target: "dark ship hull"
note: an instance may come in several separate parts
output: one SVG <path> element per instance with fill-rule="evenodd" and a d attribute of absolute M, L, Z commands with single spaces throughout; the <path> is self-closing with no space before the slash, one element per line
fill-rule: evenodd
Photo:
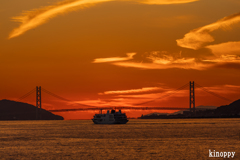
<path fill-rule="evenodd" d="M 124 120 L 111 122 L 104 122 L 97 120 L 92 119 L 92 120 L 94 123 L 95 124 L 125 124 L 129 121 L 128 120 Z"/>

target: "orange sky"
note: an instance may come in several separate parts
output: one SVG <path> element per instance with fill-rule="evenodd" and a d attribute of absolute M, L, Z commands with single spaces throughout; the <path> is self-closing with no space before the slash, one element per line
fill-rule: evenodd
<path fill-rule="evenodd" d="M 32 1 L 28 0 L 10 0 L 1 2 L 0 9 L 0 70 L 1 74 L 0 99 L 7 99 L 16 100 L 37 86 L 41 86 L 48 90 L 73 102 L 65 102 L 43 93 L 42 100 L 44 109 L 77 108 L 82 107 L 75 103 L 81 103 L 96 106 L 133 106 L 137 103 L 151 100 L 171 92 L 189 82 L 194 81 L 209 90 L 234 101 L 239 99 L 240 89 L 240 34 L 239 30 L 240 24 L 240 2 L 236 0 L 123 0 L 71 0 L 67 1 L 51 0 Z M 154 101 L 142 106 L 177 107 L 188 107 L 189 92 L 187 88 L 170 97 Z M 200 89 L 196 89 L 196 106 L 201 105 L 218 106 L 230 103 L 214 97 Z M 92 117 L 97 112 L 75 112 L 57 113 L 68 119 L 84 119 Z M 153 111 L 125 111 L 129 117 L 136 117 Z M 32 95 L 21 101 L 35 104 L 35 96 Z M 157 111 L 161 112 L 171 112 L 169 111 Z"/>

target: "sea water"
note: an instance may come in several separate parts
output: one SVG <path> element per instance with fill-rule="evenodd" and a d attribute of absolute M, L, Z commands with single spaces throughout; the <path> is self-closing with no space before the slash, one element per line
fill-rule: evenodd
<path fill-rule="evenodd" d="M 158 119 L 152 120 L 130 119 L 127 124 L 115 125 L 103 125 L 95 124 L 90 120 L 77 120 L 55 121 L 0 121 L 0 159 L 51 159 L 55 160 L 62 159 L 135 159 L 184 159 L 188 160 L 203 159 L 224 159 L 222 158 L 215 158 L 209 157 L 209 150 L 219 152 L 236 152 L 233 159 L 240 159 L 240 119 Z"/>

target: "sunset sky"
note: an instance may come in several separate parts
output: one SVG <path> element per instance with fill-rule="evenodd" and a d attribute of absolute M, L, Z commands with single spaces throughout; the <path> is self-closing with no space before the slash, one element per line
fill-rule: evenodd
<path fill-rule="evenodd" d="M 240 99 L 240 0 L 234 0 L 69 0 L 65 1 L 55 0 L 0 0 L 0 71 L 1 75 L 0 92 L 0 99 L 16 100 L 36 87 L 41 86 L 45 89 L 71 101 L 66 102 L 44 93 L 42 95 L 42 108 L 46 109 L 77 108 L 85 107 L 78 103 L 99 107 L 108 106 L 130 106 L 155 99 L 151 102 L 140 106 L 147 107 L 189 107 L 189 87 L 184 89 L 166 98 L 156 99 L 162 96 L 174 92 L 178 88 L 193 81 L 209 90 L 233 101 Z M 196 105 L 217 106 L 229 104 L 230 102 L 213 96 L 197 88 L 196 93 Z M 79 112 L 57 112 L 66 119 L 90 119 L 97 111 Z M 174 112 L 172 111 L 126 111 L 128 117 L 137 117 L 152 112 Z M 35 105 L 35 93 L 21 101 Z"/>

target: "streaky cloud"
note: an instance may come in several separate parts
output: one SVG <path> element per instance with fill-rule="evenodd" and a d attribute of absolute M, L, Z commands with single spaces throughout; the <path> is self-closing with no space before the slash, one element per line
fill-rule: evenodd
<path fill-rule="evenodd" d="M 148 93 L 142 92 L 138 94 L 120 94 L 106 95 L 109 96 L 104 99 L 97 99 L 78 101 L 68 102 L 66 103 L 73 104 L 83 104 L 91 106 L 104 107 L 120 106 L 129 107 L 133 107 L 137 106 L 134 104 L 139 103 L 141 103 L 155 99 L 167 94 L 173 93 L 175 89 L 174 88 L 164 87 L 160 94 L 160 92 L 150 93 Z M 213 92 L 216 93 L 223 95 L 236 94 L 240 92 L 240 86 L 236 85 L 232 85 L 226 84 L 227 85 L 222 85 L 208 86 L 204 87 L 204 88 Z M 167 97 L 162 99 L 158 99 L 155 103 L 159 105 L 159 102 L 169 101 L 173 96 L 176 97 L 186 97 L 188 92 L 189 92 L 187 88 L 186 89 L 178 91 L 172 96 Z M 198 91 L 199 95 L 205 96 L 207 94 L 200 88 L 196 88 L 197 92 Z M 152 88 L 150 87 L 142 87 L 145 88 Z M 128 89 L 129 91 L 133 89 Z"/>
<path fill-rule="evenodd" d="M 91 106 L 101 107 L 105 107 L 120 106 L 126 107 L 129 106 L 127 107 L 134 106 L 131 104 L 133 104 L 140 101 L 138 98 L 138 100 L 134 99 L 124 98 L 116 98 L 110 97 L 106 99 L 98 99 L 92 100 L 78 101 L 74 101 L 75 104 L 80 103 L 78 104 L 83 104 Z M 145 101 L 143 100 L 145 99 L 141 100 L 141 101 Z"/>
<path fill-rule="evenodd" d="M 114 62 L 111 64 L 124 67 L 130 67 L 144 69 L 170 69 L 174 68 L 185 69 L 191 69 L 202 70 L 207 68 L 206 64 L 198 63 L 197 63 L 195 58 L 190 58 L 174 57 L 167 52 L 165 51 L 160 51 L 162 52 L 156 51 L 154 51 L 150 53 L 146 58 L 152 62 L 150 63 L 142 63 L 130 61 L 124 62 Z"/>
<path fill-rule="evenodd" d="M 157 53 L 156 55 L 156 52 L 152 52 L 152 54 L 150 54 L 147 58 L 153 62 L 153 63 L 158 64 L 168 65 L 175 64 L 186 64 L 195 63 L 195 58 L 187 58 L 189 59 L 183 58 L 177 58 L 177 59 L 170 55 L 167 55 L 165 54 L 160 57 Z"/>
<path fill-rule="evenodd" d="M 41 25 L 45 23 L 51 19 L 61 14 L 67 13 L 73 11 L 78 10 L 82 8 L 88 7 L 95 4 L 103 2 L 114 1 L 132 1 L 130 0 L 68 0 L 61 2 L 54 5 L 44 7 L 30 11 L 23 12 L 21 16 L 11 18 L 13 19 L 13 20 L 21 23 L 19 27 L 15 28 L 10 34 L 8 38 L 9 39 L 19 36 L 29 30 Z M 188 3 L 197 1 L 199 0 L 131 0 L 138 3 L 147 4 L 164 5 Z"/>
<path fill-rule="evenodd" d="M 103 95 L 116 94 L 127 94 L 138 93 L 149 92 L 158 90 L 162 90 L 164 88 L 158 87 L 143 87 L 145 88 L 137 89 L 123 90 L 110 91 L 106 91 L 103 93 L 99 93 L 99 95 Z"/>
<path fill-rule="evenodd" d="M 124 60 L 120 61 L 120 56 L 118 60 L 117 57 L 98 59 L 98 61 L 94 60 L 97 62 L 103 62 L 110 63 L 110 64 L 122 67 L 145 69 L 171 69 L 175 68 L 180 69 L 189 69 L 200 70 L 204 70 L 212 66 L 214 64 L 208 63 L 203 63 L 203 61 L 198 61 L 197 59 L 193 58 L 189 58 L 175 57 L 177 56 L 173 57 L 172 55 L 166 55 L 169 53 L 165 51 L 158 52 L 160 51 L 153 51 L 145 57 L 149 62 L 136 62 L 136 60 L 132 60 L 133 58 L 134 57 L 129 58 L 125 57 Z"/>
<path fill-rule="evenodd" d="M 175 69 L 196 70 L 204 70 L 214 68 L 220 68 L 239 69 L 240 59 L 240 55 L 235 54 L 225 54 L 227 55 L 222 54 L 218 56 L 215 56 L 211 58 L 209 56 L 206 60 L 206 58 L 182 58 L 180 53 L 180 57 L 178 56 L 166 55 L 170 53 L 163 51 L 153 51 L 145 57 L 148 61 L 149 62 L 139 62 L 139 60 L 133 59 L 133 56 L 131 59 L 127 60 L 127 56 L 126 59 L 121 61 L 108 61 L 108 58 L 104 58 L 104 61 L 101 60 L 101 62 L 105 62 L 116 66 L 130 68 L 147 69 L 156 69 L 160 70 L 167 69 Z M 231 47 L 233 45 L 237 47 L 232 47 L 232 53 L 238 52 L 236 53 L 240 54 L 239 52 L 238 42 L 234 43 L 230 43 L 227 46 Z M 120 94 L 121 93 L 135 92 L 135 90 L 132 91 L 119 91 Z M 109 92 L 104 93 L 100 93 L 103 94 L 114 94 L 116 93 L 114 92 Z M 136 90 L 136 92 L 140 92 L 144 90 Z M 224 45 L 220 47 L 220 49 L 226 46 Z M 118 92 L 116 92 L 117 95 L 119 93 Z"/>
<path fill-rule="evenodd" d="M 213 85 L 215 86 L 203 87 L 206 89 L 215 93 L 223 95 L 225 94 L 226 95 L 239 93 L 240 91 L 240 86 L 236 85 L 232 85 L 227 84 L 223 85 Z M 200 88 L 197 88 L 199 91 L 203 89 Z"/>
<path fill-rule="evenodd" d="M 58 3 L 54 5 L 41 8 L 30 11 L 23 12 L 22 15 L 23 16 L 14 17 L 12 18 L 16 21 L 21 23 L 21 25 L 17 28 L 12 31 L 9 36 L 9 39 L 16 37 L 22 34 L 31 29 L 35 28 L 40 25 L 45 23 L 52 18 L 53 18 L 61 14 L 76 10 L 93 5 L 97 3 L 110 1 L 112 0 L 68 0 L 60 3 Z"/>
<path fill-rule="evenodd" d="M 189 3 L 198 1 L 200 0 L 142 0 L 144 1 L 139 1 L 140 3 L 149 4 L 156 4 L 165 5 L 174 4 L 178 4 Z"/>
<path fill-rule="evenodd" d="M 223 56 L 212 58 L 214 59 L 204 59 L 198 62 L 193 62 L 185 64 L 178 63 L 172 64 L 166 64 L 148 63 L 129 62 L 116 62 L 111 64 L 122 67 L 128 67 L 142 69 L 175 69 L 183 69 L 188 70 L 192 69 L 193 70 L 197 70 L 202 71 L 200 70 L 205 70 L 213 68 L 219 68 L 236 69 L 240 69 L 240 57 L 239 57 L 236 55 L 225 55 L 227 56 L 221 55 Z"/>
<path fill-rule="evenodd" d="M 223 55 L 239 55 L 240 57 L 240 41 L 238 42 L 229 42 L 213 45 L 209 45 L 204 48 L 206 48 L 210 49 L 214 55 L 215 54 L 216 56 Z"/>
<path fill-rule="evenodd" d="M 198 63 L 184 64 L 177 64 L 165 65 L 161 65 L 154 63 L 145 63 L 129 62 L 114 62 L 116 63 L 111 63 L 114 65 L 124 67 L 129 67 L 143 69 L 174 69 L 172 68 L 181 69 L 189 69 L 200 70 L 204 70 L 210 67 L 211 66 L 213 65 L 209 64 Z"/>
<path fill-rule="evenodd" d="M 124 61 L 133 59 L 133 56 L 137 54 L 135 53 L 127 53 L 127 57 L 114 57 L 104 58 L 100 58 L 94 59 L 93 63 L 100 63 L 111 62 L 120 61 Z"/>
<path fill-rule="evenodd" d="M 236 55 L 221 55 L 221 56 L 214 59 L 204 60 L 202 61 L 208 62 L 223 63 L 240 63 L 240 57 Z"/>
<path fill-rule="evenodd" d="M 219 68 L 232 69 L 238 69 L 239 71 L 240 67 L 240 57 L 236 55 L 222 55 L 214 59 L 204 60 L 202 61 L 209 62 L 214 64 L 216 64 L 211 67 L 215 68 Z"/>
<path fill-rule="evenodd" d="M 184 35 L 184 38 L 175 40 L 177 41 L 177 45 L 184 48 L 187 48 L 196 50 L 201 48 L 205 46 L 206 43 L 209 43 L 214 41 L 214 39 L 210 34 L 210 32 L 212 32 L 216 30 L 221 28 L 224 29 L 230 28 L 230 26 L 236 23 L 240 22 L 240 13 L 237 13 L 223 18 L 219 20 L 218 21 L 208 25 L 195 29 Z"/>

